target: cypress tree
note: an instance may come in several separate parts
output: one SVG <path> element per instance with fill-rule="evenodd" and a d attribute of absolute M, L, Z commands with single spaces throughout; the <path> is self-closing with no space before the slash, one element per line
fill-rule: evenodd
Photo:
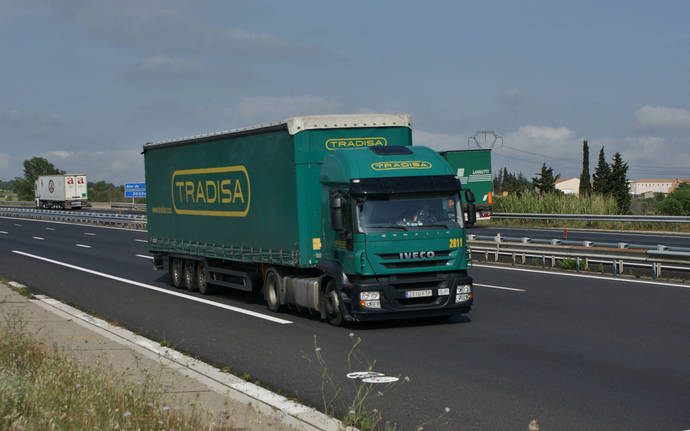
<path fill-rule="evenodd" d="M 619 214 L 631 214 L 631 197 L 629 193 L 629 187 L 627 175 L 628 167 L 627 163 L 623 162 L 621 154 L 617 152 L 613 158 L 613 162 L 611 166 L 611 172 L 610 183 L 611 191 L 616 200 Z"/>
<path fill-rule="evenodd" d="M 587 140 L 583 140 L 583 154 L 582 171 L 580 177 L 579 192 L 579 196 L 585 197 L 590 195 L 592 191 L 592 187 L 590 182 L 589 161 L 589 149 L 588 145 Z"/>
<path fill-rule="evenodd" d="M 560 177 L 560 174 L 554 177 L 553 174 L 553 168 L 547 167 L 545 163 L 542 164 L 541 172 L 537 174 L 539 176 L 532 178 L 532 182 L 534 186 L 539 190 L 539 194 L 551 193 L 556 191 L 555 185 L 555 181 Z"/>
<path fill-rule="evenodd" d="M 594 173 L 592 177 L 593 181 L 593 185 L 592 186 L 593 192 L 603 194 L 608 194 L 611 192 L 609 184 L 611 175 L 611 170 L 608 164 L 605 159 L 605 153 L 603 145 L 599 153 L 598 162 L 597 166 Z"/>

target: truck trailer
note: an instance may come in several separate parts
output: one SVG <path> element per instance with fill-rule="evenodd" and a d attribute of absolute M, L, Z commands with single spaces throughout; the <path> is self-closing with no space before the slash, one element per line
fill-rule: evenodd
<path fill-rule="evenodd" d="M 147 191 L 148 243 L 155 269 L 168 269 L 170 285 L 206 294 L 218 286 L 262 293 L 269 309 L 276 312 L 287 306 L 316 313 L 335 326 L 347 322 L 398 318 L 444 316 L 469 312 L 473 303 L 472 279 L 467 273 L 468 253 L 465 237 L 461 182 L 442 157 L 431 149 L 412 146 L 410 116 L 382 115 L 299 116 L 277 123 L 143 145 Z M 472 192 L 466 191 L 469 215 L 475 215 Z"/>
<path fill-rule="evenodd" d="M 462 183 L 464 188 L 470 189 L 476 197 L 476 220 L 489 220 L 493 209 L 493 185 L 491 157 L 491 149 L 470 149 L 468 150 L 457 150 L 441 152 L 441 154 L 456 173 Z"/>
<path fill-rule="evenodd" d="M 36 208 L 55 209 L 80 209 L 87 206 L 88 201 L 87 192 L 87 184 L 86 175 L 82 174 L 63 174 L 59 175 L 49 175 L 39 176 L 35 182 L 35 202 Z"/>

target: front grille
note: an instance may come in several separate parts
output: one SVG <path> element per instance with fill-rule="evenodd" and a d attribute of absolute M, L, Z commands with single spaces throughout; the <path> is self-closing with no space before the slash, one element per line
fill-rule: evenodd
<path fill-rule="evenodd" d="M 386 260 L 399 260 L 400 258 L 400 253 L 384 253 L 382 254 L 378 254 L 379 258 Z M 443 250 L 439 251 L 434 251 L 435 258 L 436 257 L 446 257 L 450 255 L 450 253 L 454 250 Z"/>
<path fill-rule="evenodd" d="M 447 264 L 449 260 L 445 259 L 443 260 L 438 260 L 416 261 L 395 262 L 389 263 L 382 263 L 383 266 L 388 269 L 398 269 L 411 268 L 434 267 L 443 266 Z"/>
<path fill-rule="evenodd" d="M 433 251 L 435 257 L 431 258 L 401 259 L 400 257 L 400 253 L 387 253 L 377 254 L 378 260 L 381 265 L 387 269 L 410 269 L 419 268 L 442 267 L 448 264 L 452 259 L 451 254 L 453 250 L 441 250 L 439 251 Z"/>

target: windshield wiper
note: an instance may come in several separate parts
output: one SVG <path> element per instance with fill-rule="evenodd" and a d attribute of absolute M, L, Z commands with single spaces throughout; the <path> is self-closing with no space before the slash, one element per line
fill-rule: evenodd
<path fill-rule="evenodd" d="M 407 231 L 409 230 L 407 226 L 401 225 L 378 224 L 377 224 L 370 224 L 363 226 L 365 229 L 374 228 L 380 228 L 389 229 L 387 228 L 394 229 L 399 229 Z"/>
<path fill-rule="evenodd" d="M 418 227 L 423 228 L 425 228 L 430 227 L 428 228 L 436 227 L 440 227 L 446 229 L 450 229 L 448 225 L 446 224 L 423 224 Z"/>

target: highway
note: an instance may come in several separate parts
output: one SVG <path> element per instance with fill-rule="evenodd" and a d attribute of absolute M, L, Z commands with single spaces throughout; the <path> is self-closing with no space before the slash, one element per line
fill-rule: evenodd
<path fill-rule="evenodd" d="M 248 374 L 266 387 L 323 410 L 331 391 L 322 389 L 322 370 L 315 357 L 322 354 L 336 385 L 342 389 L 341 402 L 332 403 L 337 417 L 345 413 L 356 382 L 345 375 L 351 371 L 361 371 L 373 364 L 376 371 L 401 379 L 393 386 L 377 385 L 369 397 L 370 406 L 381 411 L 385 419 L 398 423 L 402 429 L 493 430 L 525 429 L 534 418 L 543 430 L 683 430 L 690 426 L 690 286 L 563 274 L 475 265 L 471 272 L 475 279 L 475 306 L 471 314 L 446 321 L 430 320 L 380 323 L 337 328 L 301 312 L 269 313 L 260 296 L 226 290 L 208 297 L 168 287 L 166 273 L 152 271 L 145 232 L 0 217 L 0 276 L 29 285 L 32 291 L 54 297 L 220 367 L 229 367 L 236 375 Z M 348 352 L 359 337 L 362 341 L 348 367 Z"/>

